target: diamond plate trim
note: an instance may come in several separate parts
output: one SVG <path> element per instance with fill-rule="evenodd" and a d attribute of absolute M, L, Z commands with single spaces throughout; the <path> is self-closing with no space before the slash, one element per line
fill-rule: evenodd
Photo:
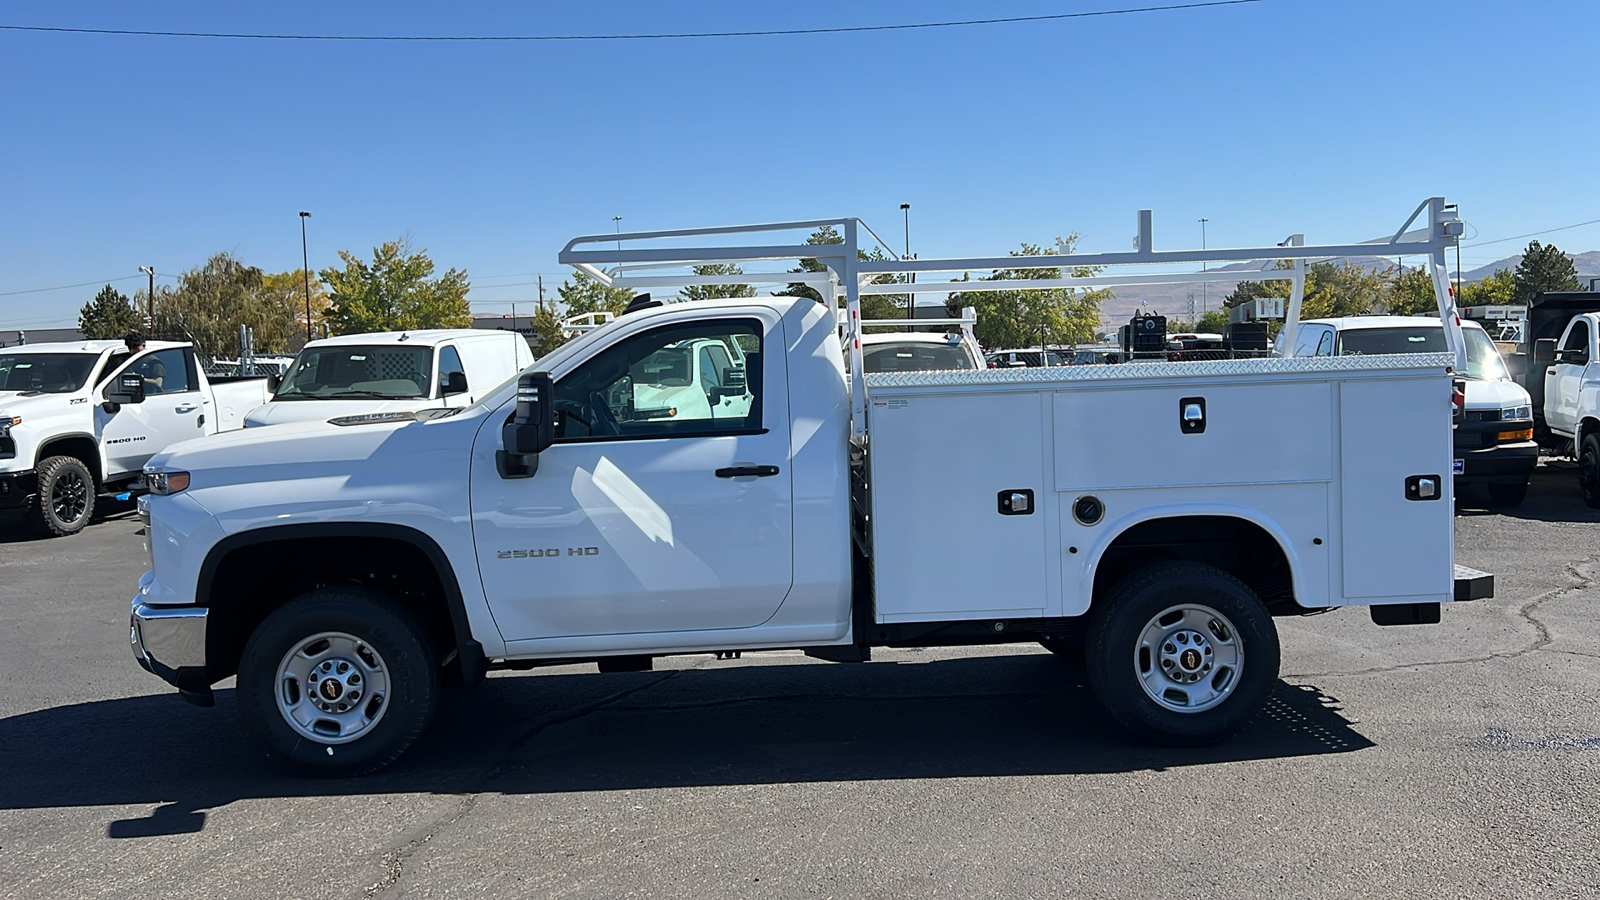
<path fill-rule="evenodd" d="M 1249 359 L 1191 362 L 1131 362 L 1112 365 L 1093 365 L 924 372 L 874 373 L 865 376 L 867 386 L 875 388 L 1060 383 L 1094 381 L 1122 381 L 1221 375 L 1262 375 L 1386 370 L 1445 369 L 1455 366 L 1455 356 L 1449 353 L 1419 353 L 1351 356 Z"/>

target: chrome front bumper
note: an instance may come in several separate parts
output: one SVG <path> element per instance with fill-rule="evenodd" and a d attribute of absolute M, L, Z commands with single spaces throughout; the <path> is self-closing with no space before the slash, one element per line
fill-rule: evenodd
<path fill-rule="evenodd" d="M 206 674 L 206 647 L 207 609 L 198 607 L 151 607 L 134 598 L 130 618 L 130 641 L 133 654 L 143 668 L 178 688 L 184 699 L 208 707 L 213 701 L 209 680 Z"/>

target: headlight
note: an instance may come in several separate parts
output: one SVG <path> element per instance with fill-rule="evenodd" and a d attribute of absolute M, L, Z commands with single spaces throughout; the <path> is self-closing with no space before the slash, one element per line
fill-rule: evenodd
<path fill-rule="evenodd" d="M 1518 406 L 1502 408 L 1500 411 L 1500 417 L 1502 421 L 1526 420 L 1532 418 L 1532 410 L 1531 405 L 1520 405 Z"/>
<path fill-rule="evenodd" d="M 5 414 L 0 414 L 0 437 L 8 434 L 11 428 L 22 423 L 22 417 Z"/>
<path fill-rule="evenodd" d="M 146 486 L 151 493 L 159 495 L 168 495 L 185 490 L 190 484 L 191 477 L 189 472 L 180 470 L 146 470 L 143 475 Z"/>

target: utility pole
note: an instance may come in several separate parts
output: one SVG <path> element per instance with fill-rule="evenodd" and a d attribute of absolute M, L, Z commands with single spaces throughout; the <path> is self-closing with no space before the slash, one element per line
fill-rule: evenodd
<path fill-rule="evenodd" d="M 538 303 L 539 311 L 542 313 L 544 309 L 544 289 L 542 283 L 542 275 L 537 276 L 538 292 Z"/>
<path fill-rule="evenodd" d="M 909 203 L 903 203 L 899 206 L 903 213 L 904 221 L 904 233 L 905 247 L 903 259 L 911 259 L 911 254 L 909 247 Z M 908 291 L 907 300 L 908 304 L 907 317 L 908 321 L 914 320 L 915 292 Z M 908 283 L 915 283 L 915 272 L 909 273 Z M 914 330 L 913 326 L 907 330 Z"/>
<path fill-rule="evenodd" d="M 1202 280 L 1202 298 L 1201 309 L 1202 315 L 1207 312 L 1208 302 L 1208 283 Z M 1202 226 L 1202 250 L 1206 250 L 1206 224 L 1209 222 L 1208 218 L 1203 217 L 1198 220 Z M 1204 272 L 1208 269 L 1208 264 L 1202 260 L 1202 271 Z"/>
<path fill-rule="evenodd" d="M 147 274 L 149 278 L 147 293 L 148 327 L 151 338 L 155 336 L 153 304 L 154 300 L 153 295 L 153 287 L 154 271 L 153 266 L 140 266 L 139 271 Z"/>
<path fill-rule="evenodd" d="M 313 338 L 313 330 L 309 288 L 309 271 L 306 235 L 306 221 L 312 214 L 306 211 L 300 211 L 299 215 L 302 227 L 303 268 L 306 318 L 306 337 L 308 344 Z"/>

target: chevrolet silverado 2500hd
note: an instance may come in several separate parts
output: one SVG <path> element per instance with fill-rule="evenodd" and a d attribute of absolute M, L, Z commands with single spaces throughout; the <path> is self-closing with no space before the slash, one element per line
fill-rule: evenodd
<path fill-rule="evenodd" d="M 427 726 L 446 675 L 473 683 L 489 669 L 591 660 L 611 668 L 644 668 L 655 655 L 791 648 L 841 663 L 868 660 L 873 647 L 1048 641 L 1082 643 L 1092 689 L 1118 722 L 1143 739 L 1186 744 L 1223 739 L 1257 710 L 1279 673 L 1275 616 L 1363 605 L 1380 626 L 1438 622 L 1442 605 L 1492 592 L 1490 576 L 1452 567 L 1451 375 L 1463 349 L 1447 294 L 1440 299 L 1451 353 L 864 374 L 859 341 L 859 287 L 884 272 L 918 271 L 912 290 L 952 290 L 936 273 L 1017 267 L 1032 259 L 861 260 L 856 219 L 630 234 L 574 239 L 560 259 L 613 286 L 705 283 L 687 268 L 705 260 L 744 262 L 741 282 L 806 283 L 850 310 L 843 354 L 831 303 L 777 296 L 648 305 L 569 342 L 511 383 L 463 408 L 353 417 L 249 431 L 176 447 L 150 461 L 145 505 L 152 562 L 133 599 L 130 636 L 137 661 L 204 705 L 215 682 L 236 675 L 240 719 L 270 754 L 312 772 L 365 773 L 397 758 Z M 1042 268 L 1293 258 L 1291 307 L 1297 315 L 1305 258 L 1368 253 L 1442 256 L 1460 221 L 1437 198 L 1418 207 L 1427 224 L 1381 245 L 1154 252 L 1145 214 L 1138 252 L 1042 259 Z M 657 401 L 662 356 L 710 342 L 742 348 L 744 376 L 663 411 Z M 828 224 L 840 230 L 844 244 L 745 243 Z M 825 272 L 789 273 L 800 257 L 819 258 Z M 1076 279 L 1040 278 L 1030 288 L 1073 288 Z"/>

